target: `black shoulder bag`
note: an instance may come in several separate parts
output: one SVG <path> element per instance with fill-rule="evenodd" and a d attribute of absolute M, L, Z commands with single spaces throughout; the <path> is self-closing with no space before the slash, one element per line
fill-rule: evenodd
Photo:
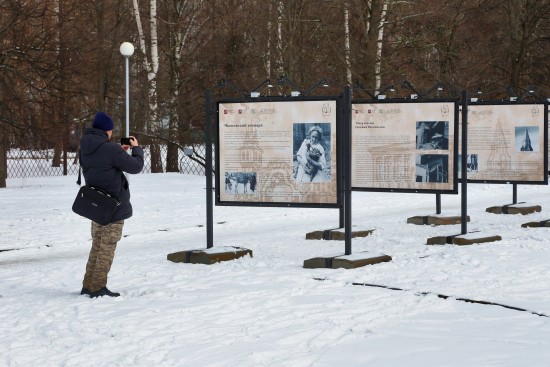
<path fill-rule="evenodd" d="M 75 199 L 72 208 L 73 212 L 97 223 L 101 225 L 105 225 L 109 224 L 117 208 L 120 204 L 120 201 L 106 192 L 107 191 L 91 186 L 86 185 L 81 186 Z M 81 164 L 79 170 L 79 174 L 77 184 L 81 185 Z"/>

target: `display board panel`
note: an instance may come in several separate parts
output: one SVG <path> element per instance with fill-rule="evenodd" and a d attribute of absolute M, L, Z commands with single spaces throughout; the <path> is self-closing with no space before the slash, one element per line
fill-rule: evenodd
<path fill-rule="evenodd" d="M 548 129 L 547 104 L 543 102 L 539 103 L 501 103 L 481 102 L 468 105 L 468 126 L 467 133 L 468 137 L 466 167 L 468 182 L 501 183 L 546 184 L 548 179 L 548 149 L 547 145 Z M 461 178 L 462 153 L 459 153 L 459 178 Z M 461 147 L 461 133 L 458 146 Z"/>
<path fill-rule="evenodd" d="M 550 148 L 547 148 L 547 162 L 550 162 Z M 550 110 L 548 108 L 550 104 L 550 103 L 547 103 L 547 117 L 549 112 L 550 114 Z M 548 136 L 550 136 L 550 126 L 548 126 L 547 131 Z M 548 102 L 550 102 L 550 99 L 548 99 Z M 550 141 L 547 143 L 550 144 Z M 550 169 L 550 167 L 547 168 Z M 550 124 L 546 124 L 549 125 L 550 125 Z"/>
<path fill-rule="evenodd" d="M 265 205 L 274 206 L 337 207 L 340 202 L 337 160 L 337 99 L 326 99 L 320 100 L 278 101 L 263 100 L 239 102 L 225 101 L 218 101 L 218 137 L 216 166 L 216 205 Z"/>
<path fill-rule="evenodd" d="M 457 193 L 456 159 L 457 153 L 457 138 L 455 134 L 458 122 L 458 101 L 446 101 L 399 102 L 391 101 L 361 102 L 354 102 L 352 106 L 352 186 L 353 190 L 441 193 Z"/>

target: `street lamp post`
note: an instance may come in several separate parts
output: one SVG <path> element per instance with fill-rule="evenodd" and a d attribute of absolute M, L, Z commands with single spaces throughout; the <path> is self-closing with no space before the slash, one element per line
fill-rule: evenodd
<path fill-rule="evenodd" d="M 133 55 L 134 51 L 134 46 L 128 42 L 123 42 L 120 47 L 120 52 L 125 59 L 125 63 L 126 95 L 126 127 L 125 125 L 126 131 L 126 137 L 130 136 L 129 121 L 129 58 Z"/>

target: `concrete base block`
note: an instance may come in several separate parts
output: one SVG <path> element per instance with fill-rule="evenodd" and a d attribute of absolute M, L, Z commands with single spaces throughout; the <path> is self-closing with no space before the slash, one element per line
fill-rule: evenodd
<path fill-rule="evenodd" d="M 427 239 L 427 245 L 439 245 L 452 244 L 452 236 L 435 236 L 437 237 L 432 237 Z"/>
<path fill-rule="evenodd" d="M 252 258 L 253 254 L 252 251 L 248 249 L 237 247 L 217 247 L 219 248 L 201 249 L 191 250 L 172 253 L 167 255 L 167 260 L 178 263 L 184 263 L 205 264 L 210 265 L 219 262 L 233 260 L 248 255 Z"/>
<path fill-rule="evenodd" d="M 362 267 L 368 265 L 372 265 L 384 262 L 388 262 L 392 260 L 390 256 L 382 254 L 364 253 L 357 253 L 357 254 L 329 257 L 318 257 L 310 259 L 304 261 L 303 267 L 311 269 L 318 268 L 325 268 L 338 269 L 336 268 L 352 269 Z"/>
<path fill-rule="evenodd" d="M 361 254 L 357 254 L 360 256 L 356 258 L 338 257 L 333 260 L 332 267 L 334 269 L 338 268 L 351 269 L 361 267 L 368 265 L 372 265 L 384 262 L 388 262 L 392 260 L 391 256 L 381 254 L 376 256 L 369 257 L 367 253 L 364 257 L 361 257 Z"/>
<path fill-rule="evenodd" d="M 306 234 L 306 240 L 337 240 L 341 241 L 345 240 L 345 228 L 336 228 L 334 229 L 324 230 L 320 231 L 316 231 L 310 232 Z M 352 238 L 361 237 L 365 237 L 373 233 L 375 230 L 363 230 L 353 231 L 353 229 L 351 234 Z"/>
<path fill-rule="evenodd" d="M 452 225 L 461 223 L 461 216 L 451 216 L 431 215 L 426 216 L 416 216 L 408 218 L 407 221 L 408 224 L 425 225 L 431 225 L 435 226 L 444 225 Z M 470 222 L 470 216 L 466 216 L 467 222 Z"/>
<path fill-rule="evenodd" d="M 480 234 L 479 236 L 475 236 L 475 234 L 472 238 L 471 234 L 469 235 L 463 235 L 465 236 L 460 235 L 453 238 L 453 244 L 458 245 L 470 245 L 478 243 L 483 243 L 501 241 L 502 237 L 499 235 L 486 235 L 484 236 Z"/>
<path fill-rule="evenodd" d="M 479 243 L 493 242 L 502 240 L 502 237 L 499 235 L 491 235 L 483 234 L 479 232 L 472 232 L 474 233 L 452 235 L 448 236 L 440 236 L 429 238 L 427 241 L 427 245 L 440 245 L 451 244 L 463 246 L 464 245 L 469 245 Z"/>
<path fill-rule="evenodd" d="M 304 261 L 303 268 L 311 269 L 322 268 L 332 268 L 332 264 L 334 257 L 318 257 L 314 258 L 308 259 Z"/>
<path fill-rule="evenodd" d="M 497 214 L 520 214 L 524 215 L 533 213 L 537 212 L 541 212 L 541 205 L 528 205 L 523 202 L 522 203 L 510 204 L 502 206 L 495 206 L 487 208 L 486 212 Z"/>
<path fill-rule="evenodd" d="M 541 221 L 535 222 L 530 222 L 522 224 L 523 229 L 524 228 L 533 227 L 550 227 L 550 219 L 548 220 Z"/>

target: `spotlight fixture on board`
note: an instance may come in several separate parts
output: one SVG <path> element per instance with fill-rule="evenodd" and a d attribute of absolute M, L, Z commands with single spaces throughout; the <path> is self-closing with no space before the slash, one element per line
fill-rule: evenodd
<path fill-rule="evenodd" d="M 309 88 L 304 92 L 304 95 L 309 95 L 311 92 L 320 87 L 324 87 L 325 88 L 329 87 L 329 81 L 326 79 L 322 79 L 320 80 Z"/>
<path fill-rule="evenodd" d="M 388 91 L 393 93 L 394 91 L 395 93 L 395 88 L 393 84 L 391 85 L 389 85 L 383 88 L 376 94 L 376 98 L 380 100 L 386 99 L 386 94 L 384 94 Z"/>
<path fill-rule="evenodd" d="M 510 95 L 509 100 L 512 102 L 516 102 L 518 99 L 517 93 L 514 90 L 512 86 L 508 86 L 507 89 L 508 94 Z"/>
<path fill-rule="evenodd" d="M 284 76 L 280 76 L 278 80 L 278 84 L 282 86 L 287 85 L 294 89 L 290 92 L 292 97 L 297 97 L 304 94 L 299 87 L 295 85 L 292 81 L 285 76 L 283 75 Z"/>
<path fill-rule="evenodd" d="M 236 92 L 240 95 L 244 96 L 246 98 L 248 95 L 248 93 L 246 92 L 241 88 L 236 85 L 230 81 L 226 79 L 220 79 L 217 84 L 218 88 L 224 88 L 228 87 L 232 89 L 232 90 Z"/>
<path fill-rule="evenodd" d="M 413 93 L 410 94 L 410 98 L 413 99 L 418 99 L 420 95 L 420 94 L 409 81 L 406 80 L 402 82 L 402 86 L 403 88 L 411 90 Z"/>
<path fill-rule="evenodd" d="M 250 91 L 250 97 L 252 98 L 256 98 L 260 97 L 261 93 L 259 91 L 260 88 L 264 86 L 265 86 L 268 88 L 272 88 L 273 86 L 270 80 L 271 79 L 265 79 L 258 85 Z"/>

